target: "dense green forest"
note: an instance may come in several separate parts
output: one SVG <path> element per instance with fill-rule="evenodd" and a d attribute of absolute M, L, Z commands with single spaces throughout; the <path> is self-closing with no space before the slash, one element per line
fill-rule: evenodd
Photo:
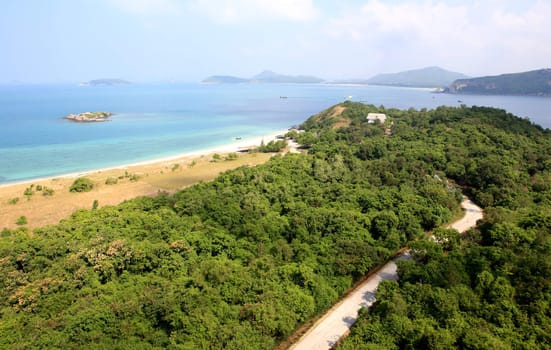
<path fill-rule="evenodd" d="M 225 349 L 270 349 L 287 338 L 301 323 L 330 307 L 361 276 L 390 257 L 400 247 L 409 244 L 419 256 L 419 262 L 401 265 L 401 284 L 385 284 L 374 312 L 365 314 L 345 347 L 389 348 L 406 348 L 402 335 L 417 349 L 422 343 L 466 347 L 476 326 L 485 332 L 475 340 L 507 343 L 503 335 L 530 340 L 535 348 L 549 346 L 549 289 L 550 269 L 549 256 L 551 133 L 500 110 L 478 107 L 404 111 L 346 102 L 341 116 L 333 108 L 308 119 L 303 126 L 306 131 L 292 135 L 308 148 L 308 154 L 277 155 L 265 164 L 252 168 L 242 167 L 172 195 L 138 198 L 113 207 L 79 211 L 58 224 L 29 232 L 25 227 L 0 232 L 0 348 Z M 462 188 L 486 209 L 486 220 L 479 231 L 472 231 L 464 240 L 445 230 L 446 244 L 440 247 L 424 240 L 425 231 L 437 228 L 457 215 Z M 387 112 L 393 123 L 391 136 L 385 136 L 384 126 L 366 123 L 367 112 Z M 378 317 L 378 327 L 386 327 L 394 312 L 409 319 L 410 324 L 417 325 L 414 315 L 424 318 L 417 329 L 401 321 L 385 332 L 373 329 L 371 317 Z M 418 287 L 443 297 L 426 303 L 407 290 Z M 459 306 L 455 324 L 445 312 Z M 449 321 L 458 336 L 441 323 Z M 419 312 L 401 313 L 409 307 Z M 448 299 L 456 302 L 446 309 Z"/>
<path fill-rule="evenodd" d="M 415 135 L 415 139 L 431 149 L 443 149 L 446 158 L 445 173 L 464 185 L 473 198 L 485 208 L 485 218 L 462 238 L 455 230 L 436 230 L 437 236 L 446 238 L 441 245 L 433 241 L 421 241 L 410 244 L 415 261 L 399 261 L 399 282 L 385 281 L 379 287 L 376 305 L 369 310 L 364 310 L 349 336 L 337 349 L 551 349 L 551 140 L 549 130 L 543 131 L 498 110 L 474 107 L 455 109 L 441 108 L 426 113 L 413 111 L 407 113 L 412 123 L 398 123 L 393 136 Z"/>

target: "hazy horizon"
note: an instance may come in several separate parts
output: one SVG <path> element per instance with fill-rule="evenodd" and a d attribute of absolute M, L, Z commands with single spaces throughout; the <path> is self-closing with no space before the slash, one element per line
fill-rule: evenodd
<path fill-rule="evenodd" d="M 551 13 L 551 2 L 539 0 L 516 1 L 506 0 L 475 1 L 351 0 L 338 2 L 306 0 L 237 0 L 217 1 L 195 0 L 85 0 L 81 1 L 59 0 L 22 0 L 0 4 L 0 83 L 73 83 L 101 78 L 119 78 L 135 82 L 197 82 L 211 75 L 228 75 L 250 77 L 266 69 L 289 75 L 311 75 L 326 79 L 365 79 L 381 73 L 388 73 L 434 66 L 473 76 L 518 72 L 550 67 L 551 33 L 548 29 L 547 14 Z"/>

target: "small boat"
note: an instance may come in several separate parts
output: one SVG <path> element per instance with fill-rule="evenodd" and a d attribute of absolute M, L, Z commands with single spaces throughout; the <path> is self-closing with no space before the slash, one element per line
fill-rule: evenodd
<path fill-rule="evenodd" d="M 243 138 L 239 136 L 234 138 L 236 139 L 234 140 L 240 140 Z"/>
<path fill-rule="evenodd" d="M 285 96 L 280 96 L 280 99 L 286 99 L 289 97 Z"/>
<path fill-rule="evenodd" d="M 458 103 L 463 103 L 463 101 L 461 100 L 457 100 Z"/>

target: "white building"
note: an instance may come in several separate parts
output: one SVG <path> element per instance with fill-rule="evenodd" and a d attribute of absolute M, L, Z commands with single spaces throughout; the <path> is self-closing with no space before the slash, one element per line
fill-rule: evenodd
<path fill-rule="evenodd" d="M 376 120 L 379 120 L 381 124 L 384 124 L 385 122 L 387 117 L 386 114 L 382 113 L 368 113 L 367 117 L 366 118 L 369 124 L 371 124 L 375 123 Z"/>

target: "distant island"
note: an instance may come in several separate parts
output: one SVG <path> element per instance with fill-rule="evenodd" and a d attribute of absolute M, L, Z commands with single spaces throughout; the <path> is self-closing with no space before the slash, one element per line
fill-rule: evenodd
<path fill-rule="evenodd" d="M 202 81 L 203 84 L 224 84 L 247 83 L 279 84 L 288 83 L 293 83 L 297 84 L 306 83 L 320 83 L 324 81 L 324 79 L 312 76 L 299 75 L 295 76 L 279 74 L 269 70 L 266 70 L 250 78 L 246 78 L 224 75 L 215 75 L 207 78 Z"/>
<path fill-rule="evenodd" d="M 202 83 L 207 84 L 229 84 L 246 83 L 250 81 L 248 79 L 231 76 L 223 75 L 215 75 L 207 78 L 202 81 Z"/>
<path fill-rule="evenodd" d="M 105 78 L 103 79 L 99 79 L 91 80 L 87 82 L 83 82 L 78 85 L 82 86 L 105 86 L 124 85 L 131 84 L 130 82 L 125 80 L 113 78 Z"/>
<path fill-rule="evenodd" d="M 109 112 L 83 112 L 85 113 L 71 114 L 68 115 L 64 118 L 66 119 L 77 122 L 102 122 L 107 121 L 109 117 L 113 115 L 113 113 Z"/>
<path fill-rule="evenodd" d="M 434 66 L 420 69 L 411 70 L 387 74 L 379 74 L 369 79 L 365 80 L 365 83 L 372 85 L 401 86 L 402 87 L 442 87 L 450 85 L 453 82 L 458 79 L 468 78 L 469 77 L 461 73 L 449 71 L 439 67 Z"/>
<path fill-rule="evenodd" d="M 281 74 L 266 70 L 250 78 L 245 78 L 227 75 L 214 75 L 205 79 L 200 83 L 207 84 L 283 84 L 287 83 L 302 84 L 326 83 L 331 84 L 359 84 L 406 87 L 431 88 L 437 88 L 436 92 L 456 94 L 483 94 L 551 96 L 551 68 L 543 69 L 526 72 L 474 78 L 470 78 L 461 73 L 446 70 L 436 66 L 410 70 L 395 73 L 379 74 L 367 79 L 356 78 L 343 80 L 326 81 L 318 77 L 302 75 L 294 76 Z"/>
<path fill-rule="evenodd" d="M 547 68 L 525 72 L 473 78 L 469 79 L 460 79 L 456 80 L 441 92 L 455 94 L 474 94 L 497 95 L 522 95 L 545 96 L 551 96 L 551 69 Z"/>
<path fill-rule="evenodd" d="M 294 76 L 281 74 L 266 70 L 250 78 L 245 78 L 227 75 L 214 75 L 206 78 L 200 83 L 207 84 L 234 84 L 245 83 L 252 84 L 256 83 L 263 84 L 275 84 L 290 83 L 299 84 L 303 83 L 310 84 L 314 83 L 345 84 L 359 84 L 382 85 L 409 87 L 444 87 L 450 85 L 454 80 L 468 77 L 464 74 L 448 71 L 439 67 L 427 67 L 421 69 L 405 71 L 391 74 L 380 74 L 368 79 L 355 78 L 331 81 L 326 81 L 321 78 L 313 76 L 301 75 Z"/>

